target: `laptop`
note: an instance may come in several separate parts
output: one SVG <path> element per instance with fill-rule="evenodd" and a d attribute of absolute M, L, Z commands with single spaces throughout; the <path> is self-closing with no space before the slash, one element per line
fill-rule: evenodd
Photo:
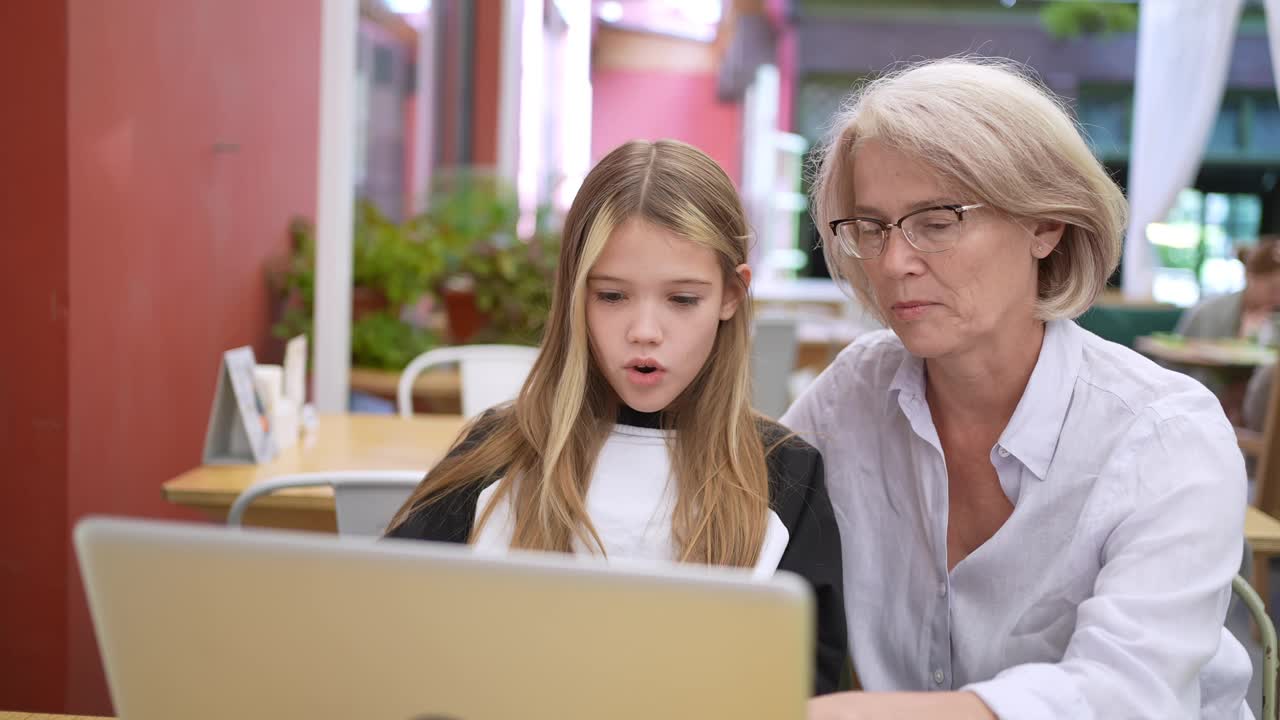
<path fill-rule="evenodd" d="M 124 720 L 377 720 L 651 720 L 655 718 L 803 719 L 811 687 L 813 611 L 809 589 L 797 576 L 781 573 L 767 582 L 752 581 L 746 571 L 700 567 L 605 566 L 601 561 L 543 552 L 481 557 L 464 547 L 400 540 L 352 541 L 326 535 L 91 517 L 76 526 L 75 545 L 116 712 Z"/>

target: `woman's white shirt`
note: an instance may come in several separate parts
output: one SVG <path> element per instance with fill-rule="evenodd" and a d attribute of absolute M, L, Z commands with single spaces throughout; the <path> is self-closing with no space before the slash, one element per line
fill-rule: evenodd
<path fill-rule="evenodd" d="M 972 690 L 1003 720 L 1042 718 L 1249 718 L 1244 699 L 1252 667 L 1243 648 L 1223 627 L 1231 585 L 1241 560 L 1246 486 L 1244 464 L 1232 429 L 1215 397 L 1196 382 L 1062 320 L 1048 323 L 1038 362 L 1014 414 L 989 456 L 1014 512 L 994 536 L 947 572 L 948 481 L 941 446 L 925 396 L 924 366 L 889 330 L 867 334 L 847 348 L 780 420 L 822 451 L 828 488 L 842 536 L 845 594 L 851 653 L 862 685 L 869 690 Z"/>

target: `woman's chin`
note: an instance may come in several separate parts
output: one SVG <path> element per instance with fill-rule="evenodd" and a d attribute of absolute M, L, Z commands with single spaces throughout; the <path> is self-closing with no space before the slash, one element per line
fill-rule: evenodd
<path fill-rule="evenodd" d="M 925 359 L 930 359 L 948 354 L 953 348 L 955 344 L 954 339 L 949 333 L 941 332 L 936 328 L 927 327 L 922 324 L 909 323 L 902 327 L 894 326 L 893 329 L 905 347 L 912 355 Z"/>

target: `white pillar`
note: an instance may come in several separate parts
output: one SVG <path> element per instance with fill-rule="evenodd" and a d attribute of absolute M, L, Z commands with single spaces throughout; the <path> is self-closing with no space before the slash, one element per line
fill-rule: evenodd
<path fill-rule="evenodd" d="M 498 177 L 515 188 L 517 184 L 521 150 L 520 143 L 521 111 L 522 53 L 524 33 L 525 0 L 506 0 L 502 4 L 499 92 L 497 154 L 496 160 Z M 541 18 L 540 8 L 536 14 Z"/>
<path fill-rule="evenodd" d="M 537 208 L 545 197 L 544 186 L 554 166 L 545 156 L 545 116 L 547 97 L 547 59 L 544 13 L 539 10 L 541 3 L 534 2 L 522 9 L 521 24 L 521 39 L 518 48 L 521 76 L 519 81 L 516 179 L 515 184 L 520 210 L 519 235 L 529 237 L 535 229 Z M 511 52 L 510 48 L 504 48 L 504 53 Z"/>
<path fill-rule="evenodd" d="M 418 32 L 416 65 L 417 69 L 414 107 L 415 123 L 412 129 L 414 148 L 410 176 L 409 203 L 406 208 L 409 213 L 418 213 L 427 209 L 430 192 L 431 172 L 435 149 L 435 116 L 437 105 L 435 89 L 436 66 L 435 61 L 439 22 L 443 3 L 436 2 L 425 13 L 405 18 Z"/>
<path fill-rule="evenodd" d="M 560 69 L 563 102 L 558 113 L 560 165 L 563 180 L 555 190 L 554 200 L 561 213 L 566 212 L 591 166 L 592 91 L 590 79 L 592 18 L 592 3 L 588 0 L 563 0 L 558 4 L 564 14 L 567 27 L 563 58 Z"/>
<path fill-rule="evenodd" d="M 323 0 L 321 36 L 316 256 L 313 355 L 315 403 L 319 412 L 345 412 L 348 407 L 350 356 L 355 150 L 356 55 L 358 22 L 358 0 Z"/>
<path fill-rule="evenodd" d="M 753 81 L 746 89 L 742 105 L 742 165 L 741 192 L 750 227 L 756 240 L 751 244 L 749 263 L 754 271 L 754 281 L 767 283 L 776 279 L 771 268 L 765 263 L 774 239 L 770 236 L 772 211 L 778 175 L 778 152 L 775 139 L 778 129 L 778 107 L 780 95 L 780 77 L 777 67 L 771 64 L 763 64 L 757 68 Z"/>

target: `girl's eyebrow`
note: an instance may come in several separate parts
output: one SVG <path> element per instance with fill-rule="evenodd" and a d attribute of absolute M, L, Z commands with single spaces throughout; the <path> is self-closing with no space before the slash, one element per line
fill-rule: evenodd
<path fill-rule="evenodd" d="M 679 278 L 663 281 L 667 284 L 676 285 L 693 285 L 710 286 L 714 283 L 703 279 L 695 278 Z M 614 276 L 592 274 L 588 276 L 588 282 L 605 282 L 623 284 L 627 284 L 631 281 Z"/>
<path fill-rule="evenodd" d="M 628 281 L 615 276 L 607 275 L 589 274 L 588 279 L 589 282 L 608 282 L 622 284 L 628 283 Z"/>

